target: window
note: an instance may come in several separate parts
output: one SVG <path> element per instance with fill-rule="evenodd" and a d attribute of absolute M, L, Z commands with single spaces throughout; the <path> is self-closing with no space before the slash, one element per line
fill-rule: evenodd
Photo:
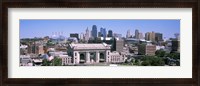
<path fill-rule="evenodd" d="M 75 53 L 75 57 L 76 55 L 78 53 Z"/>

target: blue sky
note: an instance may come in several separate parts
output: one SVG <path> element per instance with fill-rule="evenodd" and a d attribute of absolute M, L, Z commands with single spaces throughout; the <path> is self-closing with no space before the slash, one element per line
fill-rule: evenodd
<path fill-rule="evenodd" d="M 151 31 L 163 33 L 163 37 L 168 37 L 166 38 L 174 37 L 174 33 L 180 33 L 180 20 L 119 20 L 115 19 L 117 20 L 20 20 L 20 38 L 30 38 L 37 37 L 52 36 L 52 33 L 59 32 L 63 32 L 63 35 L 67 37 L 69 37 L 69 34 L 72 33 L 79 33 L 79 34 L 83 32 L 84 34 L 88 26 L 89 30 L 93 29 L 92 28 L 92 25 L 97 25 L 98 32 L 99 32 L 101 27 L 102 27 L 106 28 L 107 32 L 108 30 L 112 30 L 114 33 L 118 33 L 125 37 L 128 29 L 129 30 L 130 29 L 132 35 L 134 35 L 135 28 L 136 29 L 137 29 L 144 34 L 143 35 L 147 32 L 151 32 Z"/>

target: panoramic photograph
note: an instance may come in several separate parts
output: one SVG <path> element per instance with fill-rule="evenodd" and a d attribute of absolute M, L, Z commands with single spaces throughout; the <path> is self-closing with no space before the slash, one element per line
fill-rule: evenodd
<path fill-rule="evenodd" d="M 180 66 L 180 20 L 171 20 L 153 19 L 149 20 L 141 19 L 143 20 L 129 19 L 79 19 L 48 19 L 44 20 L 30 19 L 20 19 L 20 32 L 19 36 L 20 40 L 19 45 L 20 52 L 19 59 L 19 66 Z"/>

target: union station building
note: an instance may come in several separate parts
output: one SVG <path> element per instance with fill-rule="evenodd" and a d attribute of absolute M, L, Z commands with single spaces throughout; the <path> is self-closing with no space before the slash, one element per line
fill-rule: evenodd
<path fill-rule="evenodd" d="M 104 63 L 120 63 L 125 62 L 126 55 L 125 57 L 125 55 L 121 55 L 120 53 L 115 51 L 113 52 L 109 51 L 111 50 L 111 46 L 106 44 L 107 43 L 93 44 L 75 44 L 71 43 L 73 44 L 69 44 L 68 49 L 68 55 L 72 57 L 72 61 L 71 59 L 72 64 L 87 64 Z"/>

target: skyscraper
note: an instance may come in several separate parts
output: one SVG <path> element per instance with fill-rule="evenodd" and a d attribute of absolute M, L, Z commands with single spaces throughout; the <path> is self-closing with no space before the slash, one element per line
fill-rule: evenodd
<path fill-rule="evenodd" d="M 98 32 L 98 37 L 101 37 L 101 32 Z"/>
<path fill-rule="evenodd" d="M 107 33 L 106 28 L 104 28 L 103 33 L 104 40 L 107 36 Z"/>
<path fill-rule="evenodd" d="M 100 28 L 101 37 L 103 37 L 103 27 Z"/>
<path fill-rule="evenodd" d="M 136 29 L 135 32 L 135 38 L 138 39 L 139 39 L 139 30 Z"/>
<path fill-rule="evenodd" d="M 102 28 L 101 26 L 100 33 L 101 31 L 101 36 L 105 39 L 107 37 L 106 28 Z"/>
<path fill-rule="evenodd" d="M 137 38 L 141 39 L 144 39 L 143 34 L 144 33 L 139 33 L 139 37 Z"/>
<path fill-rule="evenodd" d="M 150 40 L 153 42 L 155 42 L 155 32 L 153 30 L 150 35 Z"/>
<path fill-rule="evenodd" d="M 150 32 L 146 32 L 148 33 L 145 33 L 145 40 L 150 40 Z"/>
<path fill-rule="evenodd" d="M 96 38 L 97 36 L 97 27 L 98 26 L 94 25 L 92 27 L 92 34 L 91 32 L 92 36 L 92 37 Z"/>
<path fill-rule="evenodd" d="M 151 31 L 153 32 L 147 32 L 145 35 L 145 40 L 149 40 L 150 41 L 155 42 L 155 32 Z"/>
<path fill-rule="evenodd" d="M 131 36 L 130 30 L 128 30 L 126 36 L 126 38 L 130 38 Z"/>
<path fill-rule="evenodd" d="M 89 29 L 87 27 L 85 35 L 85 41 L 87 41 L 88 43 L 89 37 Z"/>
<path fill-rule="evenodd" d="M 160 42 L 158 41 L 163 41 L 163 37 L 162 33 L 155 33 L 155 41 Z"/>
<path fill-rule="evenodd" d="M 83 40 L 84 38 L 84 33 L 81 33 L 80 36 L 80 40 Z"/>
<path fill-rule="evenodd" d="M 108 33 L 108 37 L 113 37 L 113 33 L 112 30 L 109 30 Z"/>

